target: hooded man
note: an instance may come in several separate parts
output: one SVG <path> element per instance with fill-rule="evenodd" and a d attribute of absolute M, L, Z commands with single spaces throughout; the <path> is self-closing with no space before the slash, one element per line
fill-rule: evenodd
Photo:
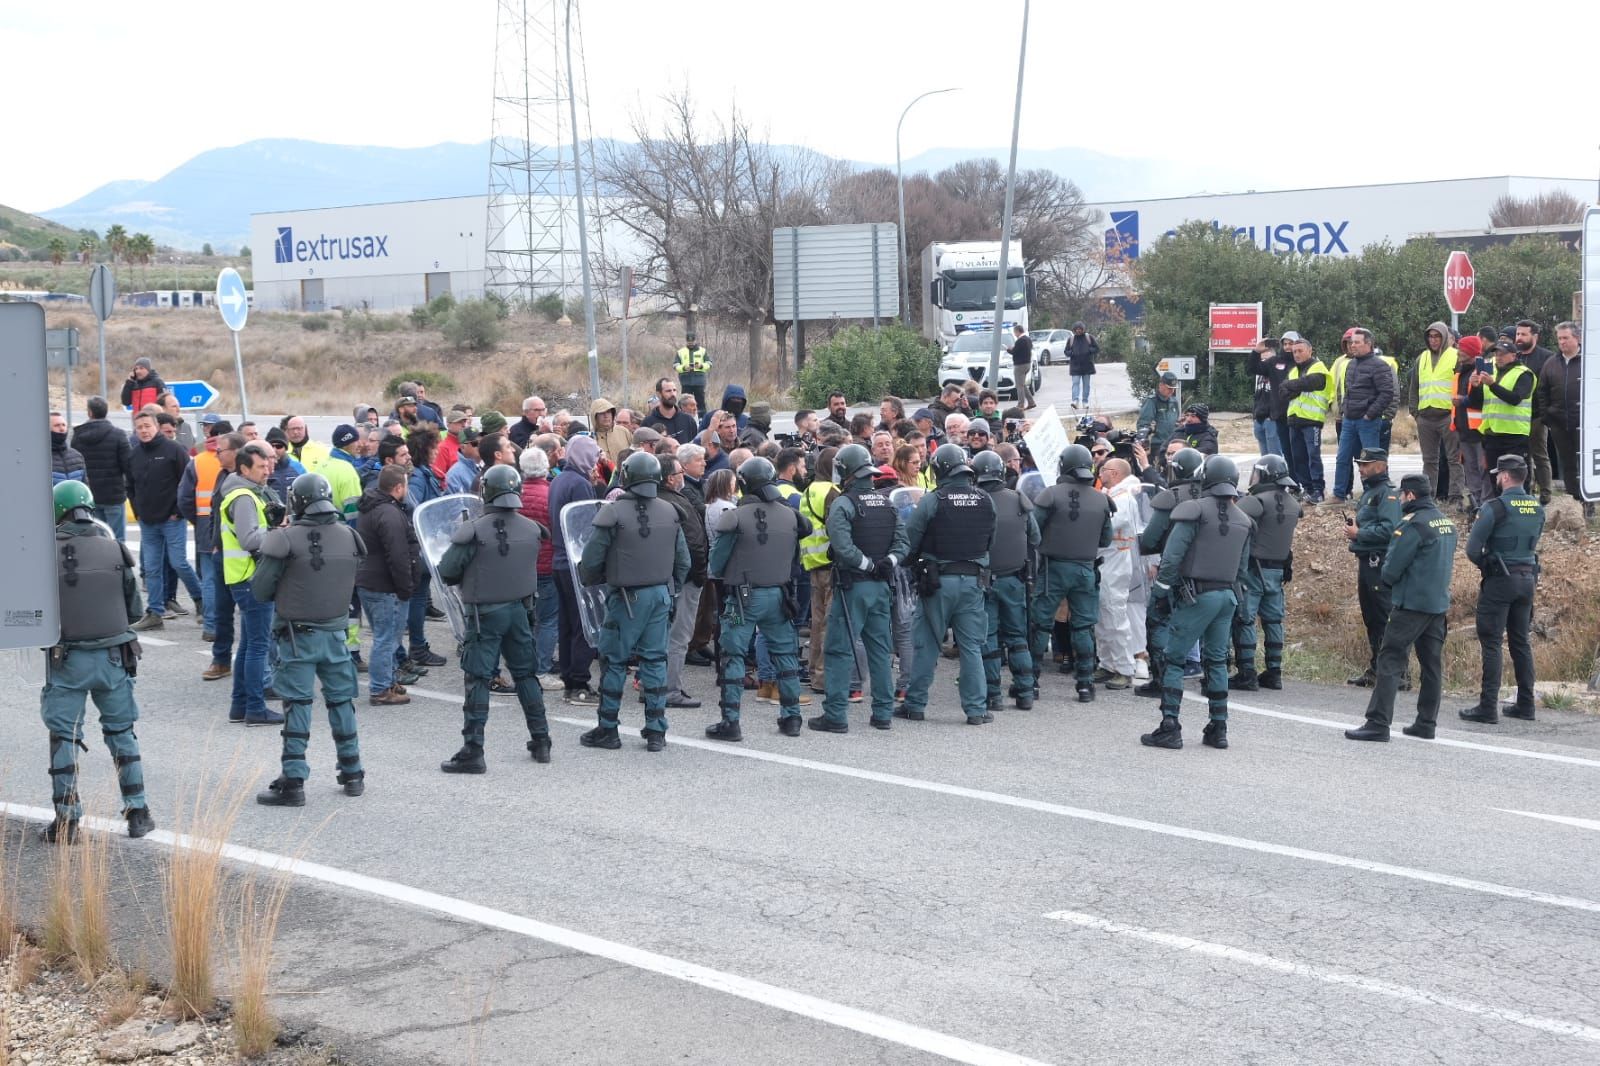
<path fill-rule="evenodd" d="M 633 447 L 632 432 L 616 424 L 618 406 L 602 396 L 593 401 L 590 408 L 591 432 L 605 459 L 614 466 L 623 452 Z"/>
<path fill-rule="evenodd" d="M 1202 403 L 1192 403 L 1186 407 L 1182 421 L 1175 430 L 1176 437 L 1184 440 L 1187 446 L 1195 449 L 1207 456 L 1218 454 L 1218 442 L 1217 431 L 1209 422 L 1209 406 Z"/>
<path fill-rule="evenodd" d="M 709 429 L 712 417 L 718 409 L 733 416 L 736 422 L 738 431 L 742 431 L 747 426 L 748 418 L 746 413 L 747 399 L 745 389 L 738 384 L 730 384 L 725 388 L 721 403 L 717 409 L 705 410 L 702 404 L 703 413 L 701 417 L 700 430 Z"/>
<path fill-rule="evenodd" d="M 590 684 L 590 670 L 595 654 L 583 631 L 573 574 L 577 560 L 569 557 L 560 514 L 568 504 L 596 499 L 593 473 L 600 456 L 599 445 L 591 437 L 579 436 L 571 439 L 567 446 L 560 473 L 552 483 L 547 497 L 553 545 L 552 570 L 560 603 L 558 623 L 558 644 L 566 702 L 595 707 L 600 700 Z"/>
<path fill-rule="evenodd" d="M 1440 450 L 1444 453 L 1448 477 L 1449 502 L 1459 505 L 1465 489 L 1460 440 L 1454 429 L 1454 387 L 1459 359 L 1457 349 L 1449 344 L 1450 330 L 1441 320 L 1428 325 L 1425 335 L 1426 347 L 1413 361 L 1406 382 L 1406 400 L 1416 422 L 1424 470 L 1431 485 L 1439 486 Z"/>

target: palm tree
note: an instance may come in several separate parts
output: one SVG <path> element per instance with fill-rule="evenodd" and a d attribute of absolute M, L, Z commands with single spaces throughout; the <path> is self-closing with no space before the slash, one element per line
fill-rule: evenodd
<path fill-rule="evenodd" d="M 98 248 L 100 243 L 98 235 L 91 230 L 84 230 L 77 246 L 81 261 L 87 262 Z"/>
<path fill-rule="evenodd" d="M 148 266 L 152 259 L 155 251 L 155 246 L 151 237 L 143 233 L 136 233 L 127 242 L 126 250 L 131 262 L 136 262 L 145 267 L 141 287 L 147 287 Z"/>
<path fill-rule="evenodd" d="M 61 265 L 69 252 L 65 240 L 58 236 L 52 239 L 48 245 L 48 253 L 58 276 Z"/>
<path fill-rule="evenodd" d="M 120 224 L 115 224 L 106 231 L 104 242 L 110 252 L 114 275 L 116 271 L 116 264 L 119 257 L 123 257 L 128 247 L 129 237 L 124 227 Z"/>

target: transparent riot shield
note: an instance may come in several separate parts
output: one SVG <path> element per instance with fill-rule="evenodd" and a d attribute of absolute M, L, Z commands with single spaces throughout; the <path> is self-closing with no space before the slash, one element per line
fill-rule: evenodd
<path fill-rule="evenodd" d="M 909 569 L 903 564 L 895 567 L 890 585 L 891 591 L 895 599 L 895 609 L 901 616 L 909 619 L 914 617 L 919 604 L 919 598 L 915 589 L 915 581 Z M 917 504 L 926 493 L 924 488 L 916 486 L 902 486 L 891 491 L 890 499 L 900 516 L 902 523 L 908 519 Z"/>
<path fill-rule="evenodd" d="M 926 492 L 923 487 L 903 486 L 894 489 L 889 494 L 890 502 L 896 509 L 902 521 L 906 521 L 917 504 Z"/>
<path fill-rule="evenodd" d="M 593 500 L 569 503 L 563 507 L 560 514 L 561 530 L 570 567 L 568 572 L 574 587 L 581 622 L 586 638 L 592 647 L 598 647 L 600 631 L 605 617 L 606 585 L 584 586 L 579 577 L 578 562 L 592 535 L 594 518 L 607 501 Z"/>
<path fill-rule="evenodd" d="M 456 587 L 444 583 L 439 575 L 437 567 L 451 543 L 451 537 L 461 524 L 481 515 L 483 505 L 479 496 L 470 494 L 456 494 L 435 498 L 420 505 L 413 514 L 413 523 L 424 559 L 433 579 L 431 591 L 435 601 L 446 614 L 452 631 L 458 642 L 464 640 L 467 632 L 465 612 Z"/>
<path fill-rule="evenodd" d="M 1017 490 L 1031 501 L 1035 500 L 1046 486 L 1045 479 L 1039 471 L 1028 471 L 1020 476 L 1017 483 Z"/>

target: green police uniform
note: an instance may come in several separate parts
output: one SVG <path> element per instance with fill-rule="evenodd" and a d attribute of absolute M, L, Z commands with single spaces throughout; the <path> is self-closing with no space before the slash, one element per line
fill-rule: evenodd
<path fill-rule="evenodd" d="M 1470 720 L 1494 721 L 1500 712 L 1499 697 L 1503 669 L 1501 639 L 1507 639 L 1516 683 L 1516 702 L 1505 710 L 1509 716 L 1533 719 L 1535 670 L 1530 638 L 1533 603 L 1537 574 L 1537 548 L 1545 523 L 1545 511 L 1536 498 L 1519 485 L 1488 501 L 1480 510 L 1468 537 L 1466 556 L 1483 572 L 1475 620 L 1482 658 L 1480 698 L 1477 706 L 1461 713 Z"/>
<path fill-rule="evenodd" d="M 1034 659 L 1030 647 L 1029 589 L 1033 581 L 1033 563 L 1041 537 L 1031 501 L 1016 490 L 1005 488 L 1003 482 L 979 482 L 990 493 L 995 502 L 996 526 L 990 554 L 991 584 L 986 594 L 987 634 L 984 655 L 988 707 L 995 709 L 1001 704 L 1001 664 L 1008 661 L 1012 678 L 1012 690 L 1020 708 L 1031 708 L 1037 683 Z"/>
<path fill-rule="evenodd" d="M 1175 429 L 1181 412 L 1177 394 L 1164 399 L 1157 392 L 1144 399 L 1136 420 L 1136 430 L 1148 430 L 1150 434 L 1149 443 L 1146 447 L 1148 455 L 1155 456 L 1162 454 Z"/>
<path fill-rule="evenodd" d="M 1080 700 L 1093 699 L 1093 677 L 1096 664 L 1095 627 L 1099 617 L 1098 552 L 1112 544 L 1112 501 L 1090 482 L 1065 478 L 1039 494 L 1034 501 L 1035 517 L 1040 530 L 1040 552 L 1044 560 L 1043 587 L 1033 600 L 1033 661 L 1042 663 L 1048 652 L 1048 642 L 1057 606 L 1065 599 L 1069 606 L 1073 670 Z"/>
<path fill-rule="evenodd" d="M 1371 656 L 1366 672 L 1350 679 L 1350 684 L 1370 685 L 1375 677 L 1378 652 L 1392 606 L 1390 588 L 1380 579 L 1385 556 L 1391 545 L 1394 530 L 1403 515 L 1398 490 L 1385 473 L 1363 479 L 1364 490 L 1358 501 L 1355 512 L 1357 535 L 1349 544 L 1349 549 L 1358 559 L 1358 601 L 1369 644 Z"/>
<path fill-rule="evenodd" d="M 1233 631 L 1237 677 L 1230 679 L 1230 688 L 1255 690 L 1264 680 L 1255 674 L 1256 631 L 1255 624 L 1258 615 L 1262 624 L 1267 687 L 1279 687 L 1284 644 L 1285 584 L 1291 571 L 1293 535 L 1302 511 L 1299 502 L 1284 486 L 1264 482 L 1251 487 L 1250 492 L 1238 505 L 1255 526 L 1251 551 Z"/>
<path fill-rule="evenodd" d="M 1162 555 L 1171 529 L 1171 512 L 1182 502 L 1201 497 L 1200 479 L 1203 457 L 1197 452 L 1178 452 L 1169 465 L 1172 478 L 1170 485 L 1156 494 L 1151 501 L 1151 517 L 1138 537 L 1140 556 Z M 1133 690 L 1136 695 L 1153 698 L 1162 697 L 1167 628 L 1173 607 L 1170 597 L 1157 588 L 1151 588 L 1147 598 L 1146 613 L 1147 650 L 1150 663 L 1150 679 Z"/>
<path fill-rule="evenodd" d="M 61 640 L 47 655 L 46 678 L 41 695 L 41 717 L 49 733 L 52 798 L 57 820 L 52 832 L 65 825 L 70 836 L 83 812 L 77 788 L 77 749 L 87 750 L 82 738 L 87 699 L 92 696 L 99 713 L 102 735 L 116 765 L 123 811 L 130 819 L 130 834 L 142 836 L 135 822 L 148 823 L 140 752 L 134 729 L 139 713 L 132 689 L 139 648 L 130 624 L 144 615 L 133 558 L 103 525 L 90 519 L 92 500 L 69 511 L 56 530 L 57 571 L 61 605 Z"/>
<path fill-rule="evenodd" d="M 815 728 L 838 732 L 848 727 L 848 700 L 855 663 L 854 640 L 859 636 L 865 652 L 871 699 L 871 725 L 888 729 L 894 709 L 891 628 L 891 566 L 883 567 L 878 564 L 887 559 L 902 561 L 907 557 L 906 533 L 895 508 L 885 494 L 873 490 L 871 474 L 851 479 L 843 492 L 828 506 L 825 524 L 829 554 L 833 563 L 833 596 L 826 622 L 823 715 L 811 723 Z"/>

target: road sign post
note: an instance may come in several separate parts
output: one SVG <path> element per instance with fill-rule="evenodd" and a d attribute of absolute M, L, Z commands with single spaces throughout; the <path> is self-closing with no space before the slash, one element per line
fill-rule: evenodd
<path fill-rule="evenodd" d="M 8 429 L 13 431 L 0 464 L 0 491 L 7 504 L 6 565 L 0 569 L 0 649 L 38 649 L 51 647 L 59 641 L 59 605 L 48 427 L 47 348 L 44 308 L 37 303 L 0 303 L 0 388 L 13 404 Z"/>
<path fill-rule="evenodd" d="M 239 334 L 245 326 L 248 314 L 248 295 L 241 277 L 234 268 L 225 268 L 219 275 L 216 292 L 216 302 L 225 324 L 232 331 L 240 398 L 241 422 L 249 420 L 245 378 L 240 347 Z"/>
<path fill-rule="evenodd" d="M 1459 317 L 1468 310 L 1475 294 L 1475 269 L 1467 253 L 1457 250 L 1450 253 L 1444 271 L 1444 294 L 1447 305 L 1452 314 L 1451 323 L 1452 332 L 1459 336 Z"/>
<path fill-rule="evenodd" d="M 89 302 L 98 319 L 100 378 L 99 395 L 107 397 L 107 367 L 104 322 L 112 314 L 116 293 L 115 277 L 105 264 L 97 264 L 91 273 L 88 296 Z"/>
<path fill-rule="evenodd" d="M 73 420 L 73 369 L 79 362 L 79 333 L 75 327 L 52 329 L 46 331 L 46 369 L 62 368 L 64 372 L 65 390 L 65 417 L 70 427 Z"/>
<path fill-rule="evenodd" d="M 218 395 L 217 390 L 208 383 L 202 380 L 166 382 L 166 387 L 175 396 L 182 410 L 193 410 L 204 409 L 214 402 Z"/>

